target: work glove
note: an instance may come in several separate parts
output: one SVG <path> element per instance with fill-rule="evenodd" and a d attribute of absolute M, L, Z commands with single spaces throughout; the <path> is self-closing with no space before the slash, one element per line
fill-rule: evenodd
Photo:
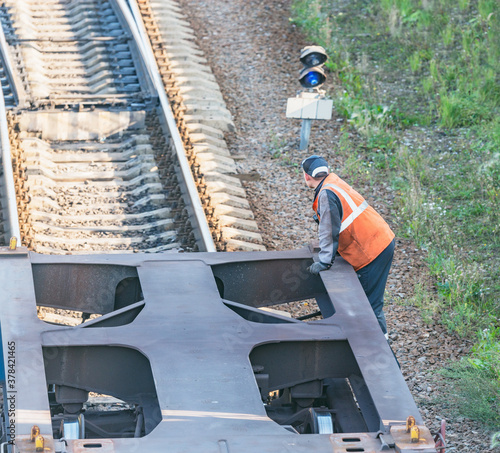
<path fill-rule="evenodd" d="M 325 264 L 321 262 L 314 262 L 312 265 L 307 268 L 307 269 L 310 273 L 314 275 L 318 275 L 319 273 L 320 272 L 326 270 L 330 268 L 330 265 Z"/>

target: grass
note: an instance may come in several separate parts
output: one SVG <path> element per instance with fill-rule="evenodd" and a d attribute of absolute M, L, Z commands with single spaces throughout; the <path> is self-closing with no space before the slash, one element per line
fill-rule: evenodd
<path fill-rule="evenodd" d="M 496 432 L 492 437 L 491 446 L 490 448 L 492 449 L 500 447 L 500 432 Z"/>
<path fill-rule="evenodd" d="M 441 374 L 446 378 L 454 383 L 454 392 L 449 394 L 446 399 L 438 402 L 452 412 L 459 411 L 462 415 L 480 422 L 490 429 L 497 429 L 500 424 L 500 409 L 499 405 L 500 397 L 500 392 L 498 386 L 496 386 L 492 375 L 486 374 L 477 370 L 465 361 L 459 361 L 441 370 Z"/>
<path fill-rule="evenodd" d="M 269 140 L 269 153 L 273 159 L 278 159 L 283 156 L 286 152 L 285 148 L 286 146 L 286 141 L 281 137 L 274 133 L 271 133 Z"/>
<path fill-rule="evenodd" d="M 348 122 L 341 136 L 338 150 L 348 156 L 346 166 L 349 171 L 367 179 L 390 180 L 397 196 L 394 207 L 394 215 L 399 226 L 398 234 L 412 239 L 428 252 L 428 267 L 435 280 L 438 300 L 424 286 L 418 286 L 413 298 L 428 319 L 437 314 L 448 329 L 459 335 L 477 339 L 476 347 L 495 352 L 500 346 L 500 250 L 499 238 L 500 162 L 500 12 L 497 0 L 305 0 L 294 0 L 292 8 L 292 19 L 314 43 L 324 46 L 330 57 L 327 66 L 342 88 L 331 93 L 336 109 Z M 475 349 L 465 367 L 450 368 L 449 373 L 456 371 L 455 387 L 472 385 L 479 371 L 473 364 L 479 351 Z M 487 410 L 480 416 L 467 408 L 467 402 L 480 397 L 472 394 L 456 401 L 464 412 L 488 425 L 496 418 Z M 500 377 L 494 373 L 485 375 L 493 390 L 500 393 Z M 498 357 L 494 352 L 481 355 L 482 362 L 491 366 Z M 360 138 L 354 142 L 349 140 L 349 133 L 354 127 Z M 491 333 L 487 342 L 480 334 L 486 331 Z"/>
<path fill-rule="evenodd" d="M 472 350 L 470 358 L 454 363 L 439 372 L 453 382 L 454 391 L 445 403 L 452 409 L 457 409 L 464 415 L 481 422 L 489 428 L 496 429 L 500 426 L 500 387 L 498 383 L 500 379 L 500 343 L 497 341 L 500 327 L 493 327 L 479 332 L 478 341 Z M 492 445 L 496 442 L 493 436 Z"/>
<path fill-rule="evenodd" d="M 285 139 L 274 133 L 271 132 L 269 140 L 269 151 L 271 158 L 279 161 L 281 166 L 292 167 L 298 172 L 299 168 L 298 164 L 291 156 L 289 152 L 290 148 L 287 144 Z"/>
<path fill-rule="evenodd" d="M 432 322 L 433 317 L 435 310 L 435 306 L 429 303 L 429 297 L 428 290 L 425 284 L 417 281 L 414 287 L 413 293 L 410 297 L 407 303 L 420 309 L 421 316 L 424 322 L 428 323 Z"/>

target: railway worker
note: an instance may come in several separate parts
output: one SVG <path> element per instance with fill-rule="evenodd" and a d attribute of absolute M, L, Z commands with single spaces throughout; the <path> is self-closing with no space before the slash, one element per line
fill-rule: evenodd
<path fill-rule="evenodd" d="M 352 265 L 378 320 L 384 335 L 388 338 L 385 316 L 383 310 L 385 287 L 392 262 L 395 244 L 395 236 L 389 226 L 377 212 L 367 204 L 363 197 L 338 176 L 334 173 L 330 173 L 325 159 L 314 154 L 302 162 L 305 183 L 310 188 L 315 189 L 313 207 L 315 214 L 314 218 L 319 224 L 319 261 L 312 264 L 307 270 L 315 276 L 332 266 L 337 252 Z"/>

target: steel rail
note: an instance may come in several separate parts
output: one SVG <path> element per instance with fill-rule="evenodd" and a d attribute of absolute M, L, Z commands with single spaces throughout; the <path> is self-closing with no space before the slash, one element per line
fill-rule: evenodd
<path fill-rule="evenodd" d="M 197 225 L 193 225 L 193 228 L 199 227 L 199 234 L 202 245 L 202 251 L 213 252 L 217 251 L 212 236 L 191 170 L 170 104 L 162 81 L 160 77 L 159 69 L 142 20 L 141 15 L 135 0 L 129 0 L 128 5 L 125 0 L 114 0 L 117 6 L 122 13 L 132 33 L 158 96 L 161 108 L 167 124 L 179 163 L 181 172 L 186 185 L 187 192 L 196 221 Z"/>
<path fill-rule="evenodd" d="M 10 148 L 9 134 L 4 97 L 3 96 L 3 92 L 0 93 L 0 138 L 2 153 L 2 163 L 7 206 L 8 218 L 7 224 L 8 226 L 8 234 L 6 234 L 7 243 L 11 237 L 16 237 L 17 244 L 21 246 L 21 239 L 16 197 L 13 172 L 12 167 L 12 160 Z"/>
<path fill-rule="evenodd" d="M 115 37 L 107 37 L 107 36 L 87 38 L 59 38 L 55 37 L 41 38 L 14 38 L 10 39 L 10 43 L 21 43 L 42 42 L 65 43 L 69 42 L 73 43 L 92 42 L 104 42 L 123 41 L 127 41 L 131 38 L 126 35 L 122 35 Z"/>
<path fill-rule="evenodd" d="M 10 147 L 9 132 L 3 90 L 0 89 L 0 136 L 1 152 L 4 182 L 4 188 L 5 186 L 8 218 L 7 222 L 8 230 L 5 238 L 8 244 L 10 237 L 15 237 L 18 245 L 21 245 L 21 239 L 14 180 L 12 165 L 12 159 Z M 7 45 L 2 27 L 0 27 L 0 49 L 6 69 L 7 76 L 14 74 L 8 58 Z M 12 88 L 17 100 L 17 93 L 14 85 L 12 82 Z M 13 77 L 7 77 L 12 81 Z"/>
<path fill-rule="evenodd" d="M 0 57 L 4 64 L 4 70 L 5 68 L 7 78 L 11 81 L 11 88 L 16 102 L 19 102 L 19 94 L 17 91 L 17 87 L 14 81 L 14 76 L 15 72 L 14 71 L 9 57 L 7 40 L 6 40 L 3 28 L 3 26 L 0 26 Z"/>
<path fill-rule="evenodd" d="M 61 91 L 57 93 L 52 93 L 48 96 L 46 100 L 49 101 L 53 99 L 93 99 L 97 98 L 106 99 L 119 99 L 130 98 L 130 94 L 126 93 L 121 93 L 97 94 L 67 94 Z M 67 90 L 68 93 L 72 93 L 74 91 Z M 45 99 L 40 100 L 44 101 Z"/>

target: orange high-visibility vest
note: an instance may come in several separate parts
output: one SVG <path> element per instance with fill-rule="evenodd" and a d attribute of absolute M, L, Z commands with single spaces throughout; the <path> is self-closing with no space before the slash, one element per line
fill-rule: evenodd
<path fill-rule="evenodd" d="M 356 271 L 371 263 L 391 242 L 395 236 L 389 226 L 377 212 L 366 202 L 362 196 L 334 173 L 330 173 L 325 179 L 319 192 L 313 203 L 313 208 L 319 219 L 318 206 L 319 193 L 324 190 L 332 190 L 338 197 L 342 203 L 343 213 L 339 237 L 338 253 L 354 267 Z"/>

